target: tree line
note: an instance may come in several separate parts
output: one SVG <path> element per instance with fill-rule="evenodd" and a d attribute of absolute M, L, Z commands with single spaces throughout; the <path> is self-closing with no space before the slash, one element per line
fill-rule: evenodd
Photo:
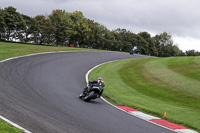
<path fill-rule="evenodd" d="M 84 17 L 83 13 L 79 11 L 69 12 L 64 11 L 66 10 L 53 10 L 50 15 L 39 15 L 32 17 L 17 12 L 16 8 L 10 6 L 3 9 L 0 8 L 0 38 L 4 38 L 8 41 L 16 41 L 32 43 L 40 44 L 44 45 L 67 46 L 72 45 L 76 47 L 80 47 L 109 50 L 129 52 L 132 47 L 136 46 L 141 54 L 161 57 L 180 56 L 186 54 L 180 50 L 178 46 L 173 43 L 172 37 L 168 32 L 164 32 L 153 37 L 147 32 L 141 32 L 137 34 L 134 33 L 125 29 L 121 29 L 119 28 L 115 30 L 110 30 L 104 26 L 93 20 L 88 19 Z"/>

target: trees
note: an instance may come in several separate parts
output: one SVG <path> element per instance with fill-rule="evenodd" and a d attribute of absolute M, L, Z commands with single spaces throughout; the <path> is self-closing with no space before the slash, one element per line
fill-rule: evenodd
<path fill-rule="evenodd" d="M 118 43 L 117 47 L 118 45 L 118 50 L 122 51 L 126 51 L 126 52 L 130 51 L 131 46 L 132 48 L 131 44 L 132 46 L 131 41 L 131 37 L 132 33 L 131 32 L 126 30 L 127 29 L 121 29 L 119 28 L 113 31 L 113 32 L 115 35 L 115 39 L 116 39 Z"/>
<path fill-rule="evenodd" d="M 88 25 L 90 29 L 90 32 L 88 33 L 89 39 L 86 43 L 88 47 L 92 48 L 93 46 L 96 42 L 96 31 L 98 30 L 97 27 L 97 23 L 96 23 L 92 20 L 88 19 L 87 22 L 88 20 Z"/>
<path fill-rule="evenodd" d="M 36 33 L 34 34 L 36 42 L 42 44 L 51 44 L 49 43 L 53 42 L 54 38 L 54 34 L 56 30 L 54 26 L 52 24 L 49 18 L 47 18 L 43 15 L 38 15 L 34 18 L 37 26 L 38 27 L 34 30 L 36 30 Z"/>
<path fill-rule="evenodd" d="M 35 33 L 37 30 L 38 29 L 37 24 L 35 19 L 26 15 L 22 14 L 22 18 L 24 19 L 26 26 L 25 25 L 24 36 L 24 41 L 23 39 L 24 42 L 35 41 L 35 38 L 34 38 L 36 35 L 36 33 Z"/>
<path fill-rule="evenodd" d="M 200 52 L 193 50 L 188 50 L 185 52 L 187 56 L 200 56 Z"/>
<path fill-rule="evenodd" d="M 34 17 L 34 19 L 36 23 L 37 29 L 35 29 L 34 39 L 35 37 L 34 41 L 35 39 L 35 43 L 38 43 L 43 44 L 44 42 L 45 35 L 45 31 L 43 27 L 44 27 L 45 17 L 44 15 L 38 15 Z"/>
<path fill-rule="evenodd" d="M 137 48 L 141 54 L 148 55 L 148 43 L 144 38 L 139 35 L 135 34 L 133 34 L 133 42 L 134 46 L 137 46 Z"/>
<path fill-rule="evenodd" d="M 4 20 L 6 25 L 5 28 L 5 33 L 8 41 L 9 40 L 11 39 L 12 41 L 15 37 L 15 39 L 19 39 L 22 40 L 22 35 L 23 37 L 22 33 L 25 28 L 25 22 L 20 14 L 21 13 L 16 12 L 16 8 L 9 6 L 11 7 L 5 8 L 4 13 Z"/>
<path fill-rule="evenodd" d="M 88 20 L 88 25 L 90 30 L 88 32 L 88 39 L 86 43 L 85 43 L 88 47 L 95 48 L 104 49 L 111 50 L 110 45 L 112 45 L 111 42 L 112 39 L 113 41 L 113 37 L 111 32 L 104 26 L 98 23 L 88 19 L 87 22 Z"/>
<path fill-rule="evenodd" d="M 181 56 L 182 55 L 182 51 L 179 49 L 177 45 L 173 45 L 172 48 L 171 52 L 171 56 Z"/>
<path fill-rule="evenodd" d="M 70 42 L 76 45 L 80 45 L 80 47 L 83 47 L 85 43 L 87 43 L 88 40 L 89 42 L 89 34 L 91 30 L 89 27 L 88 21 L 87 20 L 83 15 L 83 13 L 79 11 L 75 11 L 75 12 L 70 13 L 70 17 L 73 22 L 72 25 L 73 33 L 72 31 Z"/>
<path fill-rule="evenodd" d="M 55 39 L 54 36 L 55 38 L 55 33 L 56 29 L 52 24 L 49 18 L 46 18 L 44 21 L 42 28 L 44 33 L 44 42 L 47 44 L 54 43 Z"/>
<path fill-rule="evenodd" d="M 3 9 L 0 8 L 0 39 L 3 38 L 3 35 L 5 31 L 5 27 L 6 25 L 4 19 L 4 13 Z"/>
<path fill-rule="evenodd" d="M 53 30 L 55 30 L 54 34 L 55 40 L 56 45 L 60 45 L 62 46 L 67 42 L 69 42 L 72 32 L 72 21 L 70 17 L 70 14 L 64 11 L 65 10 L 60 10 L 56 9 L 58 10 L 53 10 L 51 14 L 50 16 L 49 14 L 49 18 L 51 22 L 55 29 Z"/>
<path fill-rule="evenodd" d="M 96 24 L 96 30 L 95 35 L 96 41 L 94 47 L 94 48 L 103 49 L 107 49 L 108 51 L 109 47 L 109 39 L 111 39 L 111 37 L 109 33 L 110 31 L 104 26 L 100 24 Z"/>
<path fill-rule="evenodd" d="M 173 42 L 171 35 L 166 32 L 161 33 L 160 35 L 156 35 L 154 38 L 155 44 L 158 52 L 158 56 L 161 57 L 163 57 L 176 56 L 181 54 L 180 48 L 179 50 L 178 46 L 174 45 Z"/>
<path fill-rule="evenodd" d="M 137 34 L 127 30 L 118 28 L 118 29 L 110 31 L 109 29 L 102 25 L 89 19 L 85 18 L 82 12 L 77 11 L 70 13 L 63 10 L 53 10 L 51 14 L 46 16 L 42 15 L 38 15 L 34 17 L 30 17 L 26 15 L 21 14 L 16 11 L 16 8 L 10 6 L 4 9 L 0 9 L 0 37 L 5 37 L 9 40 L 15 40 L 23 42 L 32 42 L 40 44 L 62 46 L 69 46 L 69 44 L 73 44 L 76 47 L 84 47 L 100 49 L 112 50 L 123 51 L 127 52 L 136 45 L 141 54 L 164 57 L 171 56 L 185 55 L 180 50 L 177 45 L 174 45 L 171 35 L 166 32 L 160 34 L 153 37 L 147 32 L 141 32 Z"/>
<path fill-rule="evenodd" d="M 147 53 L 152 56 L 157 56 L 158 54 L 158 52 L 156 48 L 155 43 L 153 39 L 149 33 L 147 32 L 141 32 L 137 35 L 141 35 L 139 36 L 143 37 L 143 38 L 147 43 L 148 41 L 148 49 L 146 49 Z"/>

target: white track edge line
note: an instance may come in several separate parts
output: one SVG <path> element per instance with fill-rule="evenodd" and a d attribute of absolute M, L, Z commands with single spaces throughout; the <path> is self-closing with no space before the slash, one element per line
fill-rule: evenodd
<path fill-rule="evenodd" d="M 104 98 L 101 96 L 101 99 L 110 105 L 122 111 L 127 113 L 140 119 L 144 120 L 148 122 L 156 125 L 169 130 L 172 131 L 180 133 L 185 133 L 184 130 L 185 129 L 179 130 L 174 130 L 165 126 L 158 124 L 154 122 L 152 122 L 148 120 L 144 119 L 130 113 L 129 112 L 122 109 L 114 105 L 109 102 Z M 98 65 L 97 65 L 89 70 L 86 74 L 85 76 L 86 80 L 86 83 L 88 83 L 88 80 L 90 72 L 96 68 L 102 65 L 112 62 L 116 61 L 118 60 L 112 60 L 114 61 L 110 61 L 102 63 Z M 193 132 L 187 132 L 190 133 L 198 133 L 198 132 L 191 130 Z"/>
<path fill-rule="evenodd" d="M 17 128 L 21 129 L 26 133 L 31 133 L 31 132 L 27 130 L 13 122 L 0 115 L 0 118 L 5 121 L 7 122 L 13 126 Z"/>

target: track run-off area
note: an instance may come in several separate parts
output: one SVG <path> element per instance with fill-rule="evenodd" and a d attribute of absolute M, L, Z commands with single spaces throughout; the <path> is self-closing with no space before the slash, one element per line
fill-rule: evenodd
<path fill-rule="evenodd" d="M 104 62 L 115 60 L 138 57 L 145 57 L 141 55 L 130 56 L 128 53 L 112 52 L 98 52 L 66 52 L 42 54 L 18 58 L 6 61 L 0 63 L 0 91 L 1 89 L 0 98 L 0 115 L 1 115 L 31 132 L 50 133 L 55 133 L 57 132 L 62 133 L 85 132 L 89 133 L 96 132 L 114 132 L 119 133 L 123 132 L 127 133 L 132 132 L 147 132 L 151 133 L 160 132 L 164 133 L 165 132 L 170 133 L 171 131 L 135 117 L 130 117 L 130 114 L 126 113 L 111 106 L 102 100 L 98 99 L 88 103 L 78 98 L 78 97 L 82 90 L 86 85 L 85 76 L 88 70 L 95 66 Z"/>

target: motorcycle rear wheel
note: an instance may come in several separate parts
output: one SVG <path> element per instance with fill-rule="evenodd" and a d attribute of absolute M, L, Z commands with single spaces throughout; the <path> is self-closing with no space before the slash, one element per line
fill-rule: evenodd
<path fill-rule="evenodd" d="M 95 94 L 95 93 L 96 92 L 92 91 L 88 94 L 90 95 L 85 96 L 84 100 L 87 102 L 88 102 L 92 99 L 94 98 Z"/>

